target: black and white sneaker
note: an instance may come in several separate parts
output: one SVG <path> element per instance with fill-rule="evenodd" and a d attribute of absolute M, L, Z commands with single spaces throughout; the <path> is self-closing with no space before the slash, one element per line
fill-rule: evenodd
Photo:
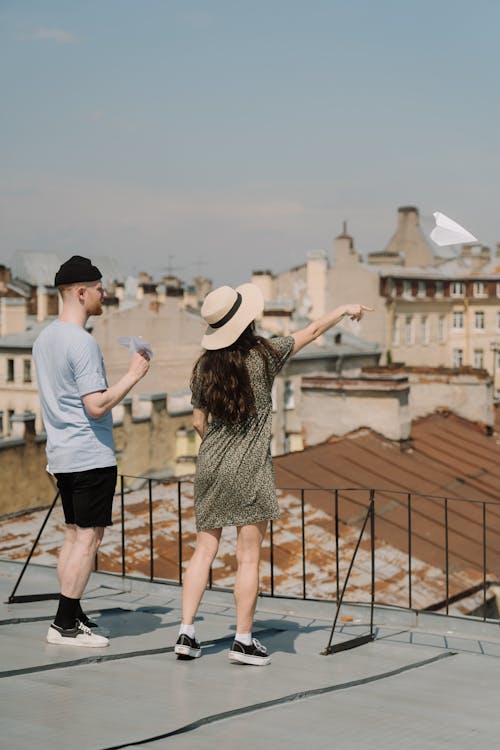
<path fill-rule="evenodd" d="M 271 658 L 268 654 L 267 649 L 254 637 L 251 644 L 247 645 L 235 640 L 229 652 L 229 659 L 231 662 L 259 666 L 263 666 L 267 665 L 271 662 Z"/>
<path fill-rule="evenodd" d="M 106 637 L 95 634 L 92 630 L 77 620 L 75 628 L 62 628 L 52 623 L 49 628 L 46 639 L 48 643 L 57 645 L 98 648 L 109 646 L 109 641 Z"/>
<path fill-rule="evenodd" d="M 81 612 L 76 619 L 80 622 L 86 627 L 94 629 L 99 627 L 99 624 L 89 618 L 85 613 Z"/>
<path fill-rule="evenodd" d="M 178 638 L 175 646 L 174 651 L 178 658 L 179 659 L 193 659 L 201 656 L 201 650 L 200 643 L 194 638 L 189 637 L 186 633 L 181 633 Z"/>

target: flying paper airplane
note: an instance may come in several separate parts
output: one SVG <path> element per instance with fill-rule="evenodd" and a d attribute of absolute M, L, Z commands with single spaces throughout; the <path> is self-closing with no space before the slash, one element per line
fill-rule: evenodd
<path fill-rule="evenodd" d="M 478 242 L 477 238 L 460 225 L 445 215 L 439 212 L 434 212 L 433 215 L 437 224 L 430 234 L 430 238 L 439 246 L 446 246 L 474 242 Z"/>

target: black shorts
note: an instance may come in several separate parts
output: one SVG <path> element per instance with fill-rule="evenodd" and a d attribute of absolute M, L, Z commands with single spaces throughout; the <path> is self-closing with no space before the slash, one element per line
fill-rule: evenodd
<path fill-rule="evenodd" d="M 98 468 L 82 471 L 56 474 L 57 484 L 61 497 L 66 524 L 74 524 L 82 528 L 103 527 L 112 525 L 112 507 L 116 484 L 117 474 L 117 466 Z"/>

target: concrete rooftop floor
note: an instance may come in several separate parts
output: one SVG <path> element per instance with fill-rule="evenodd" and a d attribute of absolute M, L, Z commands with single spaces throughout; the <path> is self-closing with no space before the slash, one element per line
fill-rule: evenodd
<path fill-rule="evenodd" d="M 468 748 L 473 744 L 497 745 L 500 728 L 499 710 L 500 634 L 499 624 L 377 607 L 375 611 L 376 641 L 330 656 L 319 655 L 327 643 L 335 607 L 330 603 L 264 598 L 259 600 L 254 632 L 268 647 L 274 660 L 268 668 L 231 665 L 226 655 L 234 633 L 234 607 L 230 593 L 207 591 L 199 613 L 196 632 L 204 647 L 202 658 L 191 662 L 177 661 L 173 652 L 180 616 L 181 590 L 177 587 L 94 573 L 84 599 L 84 609 L 95 614 L 103 632 L 111 637 L 111 646 L 100 651 L 52 646 L 44 640 L 55 609 L 55 601 L 6 604 L 21 566 L 14 562 L 0 562 L 0 744 L 8 750 L 76 748 L 83 750 L 105 750 L 135 746 L 157 749 L 213 750 L 227 747 L 322 750 L 328 748 Z M 31 565 L 17 594 L 49 593 L 57 590 L 54 568 Z M 368 632 L 369 610 L 365 605 L 350 604 L 341 611 L 353 621 L 342 623 L 334 642 Z"/>

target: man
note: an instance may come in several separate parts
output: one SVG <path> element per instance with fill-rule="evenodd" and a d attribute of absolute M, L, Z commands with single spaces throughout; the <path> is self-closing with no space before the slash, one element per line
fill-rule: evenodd
<path fill-rule="evenodd" d="M 48 471 L 55 475 L 60 493 L 67 527 L 57 566 L 61 594 L 55 620 L 48 630 L 47 639 L 48 643 L 88 647 L 103 647 L 109 644 L 108 639 L 93 632 L 91 623 L 82 610 L 80 600 L 89 578 L 95 557 L 106 526 L 111 525 L 112 506 L 117 474 L 111 410 L 149 370 L 147 354 L 135 353 L 125 375 L 110 388 L 107 383 L 102 354 L 96 341 L 85 329 L 89 316 L 102 314 L 102 305 L 105 294 L 100 271 L 86 257 L 74 256 L 60 266 L 54 279 L 62 298 L 62 308 L 58 319 L 46 327 L 35 341 L 33 352 L 47 440 Z"/>

